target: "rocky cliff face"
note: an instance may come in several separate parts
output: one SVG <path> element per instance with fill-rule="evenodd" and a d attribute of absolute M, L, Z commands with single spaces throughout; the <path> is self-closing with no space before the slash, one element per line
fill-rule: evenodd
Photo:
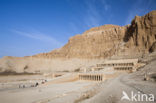
<path fill-rule="evenodd" d="M 136 55 L 139 56 L 143 55 L 143 54 L 155 51 L 156 39 L 156 11 L 153 11 L 141 17 L 137 16 L 132 20 L 131 25 L 123 26 L 123 27 L 115 25 L 106 25 L 98 27 L 92 28 L 91 29 L 86 31 L 81 35 L 77 35 L 73 37 L 71 37 L 66 45 L 59 49 L 54 50 L 48 53 L 43 53 L 39 54 L 29 57 L 18 58 L 12 57 L 6 57 L 1 59 L 0 62 L 0 71 L 4 71 L 8 69 L 9 68 L 19 72 L 27 71 L 28 72 L 33 72 L 40 71 L 38 72 L 53 71 L 57 70 L 59 71 L 69 69 L 67 70 L 72 70 L 83 67 L 87 64 L 92 64 L 100 61 L 97 60 L 102 60 L 108 57 L 115 56 L 136 57 Z M 27 67 L 26 69 L 24 68 Z"/>
<path fill-rule="evenodd" d="M 156 40 L 156 11 L 153 11 L 149 13 L 144 16 L 141 17 L 137 16 L 136 16 L 127 30 L 125 34 L 124 40 L 126 43 L 126 47 L 132 50 L 133 48 L 137 48 L 136 49 L 135 51 L 139 53 L 143 53 L 141 52 L 147 53 L 151 50 L 150 49 L 154 44 Z"/>
<path fill-rule="evenodd" d="M 81 35 L 77 35 L 69 39 L 69 42 L 63 47 L 57 50 L 52 51 L 52 52 L 35 55 L 34 57 L 54 58 L 90 58 L 104 58 L 109 57 L 113 55 L 128 55 L 141 54 L 148 53 L 151 47 L 156 40 L 156 11 L 153 11 L 141 17 L 140 16 L 136 16 L 132 21 L 131 25 L 121 27 L 116 25 L 106 25 L 98 27 L 92 28 Z"/>
<path fill-rule="evenodd" d="M 67 44 L 63 47 L 57 50 L 52 51 L 52 52 L 40 54 L 39 55 L 35 55 L 35 57 L 56 58 L 82 58 L 86 59 L 95 58 L 104 58 L 108 56 L 110 56 L 114 54 L 116 50 L 118 45 L 122 42 L 123 42 L 123 38 L 126 30 L 126 27 L 122 27 L 114 25 L 104 25 L 104 26 L 93 28 L 85 32 L 81 35 L 77 35 L 73 37 L 70 38 Z"/>

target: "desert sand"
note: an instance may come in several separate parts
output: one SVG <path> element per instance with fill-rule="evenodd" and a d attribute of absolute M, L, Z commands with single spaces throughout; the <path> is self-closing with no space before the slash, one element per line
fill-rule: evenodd
<path fill-rule="evenodd" d="M 0 102 L 3 103 L 132 103 L 132 101 L 122 100 L 121 101 L 122 93 L 124 90 L 129 96 L 132 90 L 135 94 L 139 92 L 143 94 L 152 94 L 156 95 L 156 82 L 152 81 L 145 81 L 144 79 L 144 75 L 146 71 L 148 74 L 155 73 L 156 71 L 155 66 L 156 68 L 156 60 L 154 60 L 150 62 L 145 66 L 138 71 L 130 74 L 124 73 L 126 74 L 122 74 L 116 78 L 106 80 L 102 82 L 84 81 L 77 80 L 71 81 L 72 80 L 57 82 L 55 82 L 72 75 L 72 74 L 69 73 L 63 76 L 59 77 L 49 80 L 44 84 L 40 84 L 39 86 L 35 87 L 18 88 L 18 84 L 17 86 L 16 84 L 17 88 L 13 87 L 3 88 L 1 86 L 0 92 Z M 8 84 L 10 84 L 14 82 L 14 84 L 18 83 L 26 83 L 26 81 L 18 82 L 17 81 L 19 81 L 19 77 L 16 81 L 11 81 L 13 80 L 8 79 Z M 41 81 L 44 77 L 39 76 L 37 76 Z M 34 75 L 33 77 L 32 75 L 33 81 L 34 79 L 39 82 L 42 82 L 38 80 L 36 80 Z M 148 103 L 147 101 L 143 101 L 140 103 Z M 3 81 L 1 79 L 1 84 L 2 86 Z M 49 78 L 45 78 L 44 79 L 48 79 Z"/>

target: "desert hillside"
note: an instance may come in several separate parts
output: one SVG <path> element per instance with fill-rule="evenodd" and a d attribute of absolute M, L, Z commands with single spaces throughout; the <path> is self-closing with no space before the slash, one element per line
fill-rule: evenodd
<path fill-rule="evenodd" d="M 134 16 L 136 17 L 132 20 L 131 25 L 124 26 L 110 25 L 104 25 L 99 27 L 91 28 L 92 29 L 86 31 L 81 35 L 77 35 L 73 37 L 70 38 L 68 43 L 60 49 L 52 51 L 48 53 L 43 53 L 33 56 L 36 57 L 55 58 L 90 58 L 104 58 L 109 57 L 113 55 L 118 55 L 125 54 L 130 55 L 146 53 L 153 52 L 154 48 L 151 51 L 152 46 L 156 45 L 155 44 L 156 38 L 156 11 L 153 11 L 141 17 L 139 16 Z"/>
<path fill-rule="evenodd" d="M 151 11 L 151 12 L 143 16 L 135 16 L 130 25 L 123 26 L 111 25 L 105 25 L 98 27 L 91 28 L 91 29 L 86 31 L 82 34 L 75 35 L 75 36 L 70 38 L 67 44 L 62 47 L 62 48 L 51 51 L 52 52 L 37 54 L 32 56 L 24 57 L 4 57 L 0 59 L 0 72 L 24 72 L 39 73 L 57 71 L 73 71 L 77 69 L 89 68 L 97 63 L 101 62 L 105 59 L 107 59 L 115 56 L 119 57 L 132 58 L 137 57 L 137 58 L 141 57 L 146 54 L 153 53 L 156 49 L 156 11 Z"/>

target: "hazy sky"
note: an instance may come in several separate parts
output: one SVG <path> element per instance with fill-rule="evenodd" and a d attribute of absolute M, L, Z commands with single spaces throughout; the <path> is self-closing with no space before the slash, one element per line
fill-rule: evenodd
<path fill-rule="evenodd" d="M 129 24 L 136 14 L 137 15 L 142 16 L 149 12 L 149 11 L 156 10 L 156 0 L 0 0 L 0 57 L 7 56 L 23 56 L 32 55 L 37 53 L 48 52 L 54 49 L 62 46 L 69 41 L 67 40 L 76 34 L 80 34 L 92 27 L 108 24 L 113 24 L 123 26 Z"/>

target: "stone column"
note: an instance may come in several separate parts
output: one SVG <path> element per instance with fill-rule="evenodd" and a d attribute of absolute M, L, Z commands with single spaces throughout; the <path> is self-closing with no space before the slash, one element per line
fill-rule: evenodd
<path fill-rule="evenodd" d="M 81 80 L 80 75 L 79 76 L 79 80 Z"/>
<path fill-rule="evenodd" d="M 95 76 L 95 82 L 96 80 L 96 74 Z"/>
<path fill-rule="evenodd" d="M 93 74 L 93 82 L 95 80 L 95 76 Z"/>
<path fill-rule="evenodd" d="M 89 75 L 89 80 L 91 80 L 91 75 Z"/>
<path fill-rule="evenodd" d="M 86 75 L 84 75 L 85 79 L 86 81 Z"/>
<path fill-rule="evenodd" d="M 96 76 L 96 82 L 97 80 L 97 74 Z"/>
<path fill-rule="evenodd" d="M 98 82 L 99 80 L 99 74 L 98 76 Z"/>

